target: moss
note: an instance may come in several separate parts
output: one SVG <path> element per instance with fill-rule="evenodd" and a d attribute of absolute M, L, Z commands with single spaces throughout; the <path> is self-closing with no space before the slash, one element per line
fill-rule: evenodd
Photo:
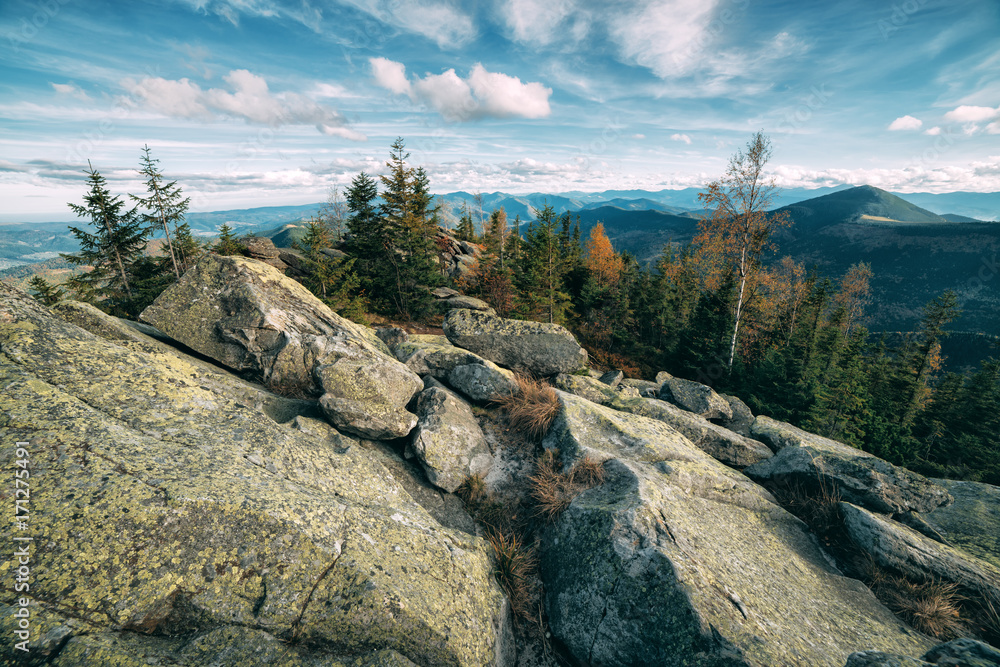
<path fill-rule="evenodd" d="M 16 317 L 36 323 L 35 329 L 0 320 L 0 388 L 4 396 L 1 439 L 30 442 L 32 533 L 40 535 L 31 593 L 42 606 L 68 623 L 71 618 L 119 639 L 122 635 L 147 637 L 171 656 L 177 649 L 170 635 L 190 637 L 216 627 L 245 626 L 297 644 L 306 655 L 321 647 L 338 655 L 357 655 L 388 647 L 421 663 L 479 665 L 491 660 L 502 598 L 493 580 L 485 541 L 443 528 L 394 481 L 388 471 L 348 439 L 320 438 L 283 426 L 225 396 L 202 387 L 195 367 L 179 358 L 149 354 L 107 342 L 19 301 L 0 301 Z M 113 643 L 81 638 L 66 645 L 66 664 L 130 664 L 130 651 L 109 652 Z M 13 448 L 0 449 L 0 475 L 12 476 Z M 10 578 L 11 559 L 0 561 L 0 577 Z"/>

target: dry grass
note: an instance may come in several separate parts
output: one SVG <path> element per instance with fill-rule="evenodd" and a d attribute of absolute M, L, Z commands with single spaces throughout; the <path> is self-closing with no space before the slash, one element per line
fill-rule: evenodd
<path fill-rule="evenodd" d="M 480 504 L 487 497 L 487 490 L 485 481 L 482 475 L 478 473 L 467 477 L 455 492 L 467 505 L 472 506 Z"/>
<path fill-rule="evenodd" d="M 552 521 L 563 512 L 577 495 L 586 489 L 603 483 L 605 476 L 603 464 L 588 458 L 583 458 L 567 473 L 563 473 L 557 450 L 547 450 L 537 459 L 535 473 L 529 479 L 529 488 L 536 505 L 536 514 Z"/>
<path fill-rule="evenodd" d="M 507 413 L 508 421 L 513 428 L 526 432 L 534 439 L 539 440 L 545 435 L 559 411 L 559 403 L 555 391 L 548 385 L 540 381 L 517 375 L 518 393 L 506 396 L 495 402 Z"/>
<path fill-rule="evenodd" d="M 800 480 L 779 480 L 766 485 L 782 507 L 804 521 L 827 547 L 835 547 L 842 539 L 842 522 L 839 511 L 840 493 L 835 487 L 821 478 L 819 485 L 805 483 Z"/>
<path fill-rule="evenodd" d="M 527 547 L 514 535 L 490 528 L 487 531 L 487 538 L 492 548 L 496 567 L 495 574 L 498 582 L 510 601 L 512 611 L 519 617 L 532 620 L 534 609 L 537 605 L 539 594 L 537 583 L 537 570 L 538 564 L 537 553 L 533 547 Z"/>
<path fill-rule="evenodd" d="M 939 639 L 947 640 L 963 636 L 967 633 L 967 626 L 961 617 L 961 603 L 965 598 L 958 593 L 957 584 L 932 581 L 918 584 L 899 577 L 890 577 L 881 587 L 889 607 L 918 630 Z"/>

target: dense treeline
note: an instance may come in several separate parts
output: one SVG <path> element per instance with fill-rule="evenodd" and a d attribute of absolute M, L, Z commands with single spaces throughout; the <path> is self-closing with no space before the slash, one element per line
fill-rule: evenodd
<path fill-rule="evenodd" d="M 786 222 L 765 214 L 774 186 L 760 177 L 771 150 L 760 133 L 731 162 L 725 177 L 709 185 L 702 200 L 716 213 L 704 221 L 694 242 L 682 248 L 670 243 L 652 266 L 642 266 L 629 254 L 616 252 L 600 224 L 582 240 L 578 221 L 545 205 L 532 221 L 509 220 L 504 209 L 482 214 L 478 230 L 467 207 L 462 213 L 455 235 L 480 244 L 484 252 L 455 287 L 488 302 L 502 316 L 565 324 L 578 335 L 596 363 L 648 378 L 661 369 L 742 397 L 756 412 L 785 420 L 927 474 L 1000 483 L 1000 361 L 990 358 L 971 374 L 941 374 L 941 345 L 950 323 L 960 316 L 954 293 L 945 293 L 926 305 L 920 330 L 891 345 L 870 335 L 863 325 L 872 269 L 859 263 L 842 276 L 822 276 L 787 257 L 767 264 L 762 260 L 777 250 L 769 243 L 770 231 Z M 376 179 L 362 172 L 353 181 L 333 221 L 326 215 L 313 219 L 300 247 L 311 270 L 302 282 L 339 313 L 363 321 L 371 312 L 402 320 L 426 320 L 435 316 L 429 290 L 446 282 L 435 240 L 440 223 L 426 171 L 411 166 L 401 138 L 393 144 L 386 174 Z M 204 249 L 194 242 L 182 219 L 187 204 L 175 183 L 165 184 L 146 148 L 142 164 L 148 191 L 132 210 L 110 194 L 100 173 L 88 171 L 92 189 L 76 212 L 92 221 L 96 233 L 74 229 L 83 251 L 66 259 L 95 268 L 68 285 L 76 297 L 94 301 L 110 312 L 133 318 Z M 145 252 L 145 240 L 154 229 L 167 232 L 166 251 L 154 257 Z M 213 252 L 239 254 L 238 240 L 224 227 Z M 50 301 L 62 295 L 35 284 L 39 297 Z"/>

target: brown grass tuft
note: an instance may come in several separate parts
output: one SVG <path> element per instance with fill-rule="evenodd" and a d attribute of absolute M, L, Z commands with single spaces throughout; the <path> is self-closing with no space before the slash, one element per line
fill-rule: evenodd
<path fill-rule="evenodd" d="M 918 630 L 939 639 L 946 640 L 960 637 L 967 633 L 967 627 L 960 616 L 963 597 L 959 594 L 957 585 L 933 580 L 923 583 L 915 583 L 900 577 L 887 577 L 880 589 L 891 609 Z"/>
<path fill-rule="evenodd" d="M 487 497 L 487 491 L 485 481 L 482 475 L 478 473 L 467 477 L 454 493 L 468 505 L 475 506 L 481 503 Z"/>
<path fill-rule="evenodd" d="M 540 381 L 517 375 L 518 392 L 499 399 L 496 403 L 506 411 L 511 427 L 525 431 L 538 441 L 543 437 L 555 419 L 559 409 L 558 397 L 552 387 Z"/>
<path fill-rule="evenodd" d="M 586 489 L 603 483 L 605 476 L 603 464 L 588 458 L 580 459 L 568 473 L 562 473 L 557 450 L 547 450 L 537 459 L 535 474 L 529 478 L 529 487 L 536 504 L 536 513 L 551 521 L 564 511 L 576 496 Z"/>
<path fill-rule="evenodd" d="M 512 611 L 518 616 L 530 620 L 539 595 L 535 581 L 538 561 L 535 549 L 527 547 L 515 536 L 492 528 L 487 528 L 487 537 L 492 548 L 496 567 L 495 574 L 498 582 L 510 601 Z"/>

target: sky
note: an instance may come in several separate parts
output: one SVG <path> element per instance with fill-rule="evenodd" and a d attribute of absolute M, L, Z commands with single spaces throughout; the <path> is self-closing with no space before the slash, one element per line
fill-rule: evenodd
<path fill-rule="evenodd" d="M 333 186 L 343 189 L 361 171 L 379 173 L 397 136 L 405 139 L 411 164 L 427 169 L 433 192 L 558 192 L 699 187 L 723 174 L 730 157 L 761 129 L 773 143 L 769 172 L 784 188 L 867 184 L 899 192 L 1000 191 L 1000 2 L 989 0 L 635 0 L 611 3 L 588 0 L 155 0 L 2 0 L 0 9 L 0 221 L 70 220 L 67 202 L 83 202 L 88 161 L 109 180 L 113 192 L 143 194 L 137 171 L 142 147 L 148 144 L 166 178 L 179 182 L 196 212 L 324 201 Z"/>

